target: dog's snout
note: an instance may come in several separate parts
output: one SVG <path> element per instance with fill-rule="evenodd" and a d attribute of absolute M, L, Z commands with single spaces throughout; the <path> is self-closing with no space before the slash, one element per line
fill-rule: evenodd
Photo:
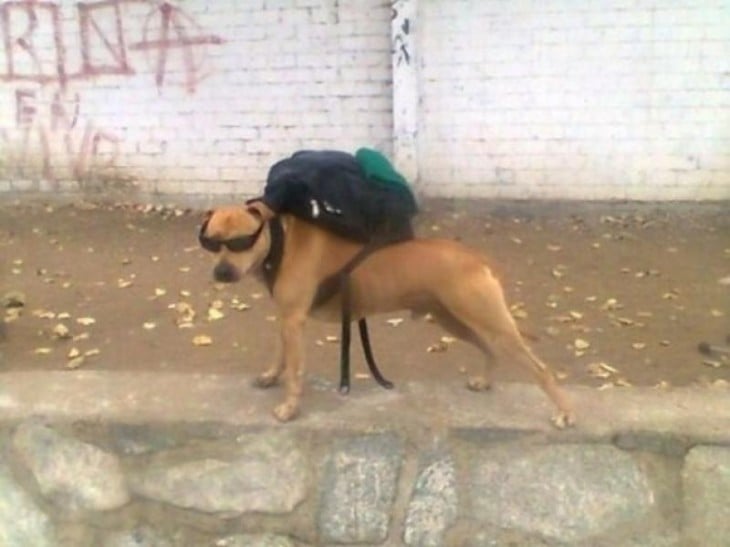
<path fill-rule="evenodd" d="M 214 279 L 219 282 L 226 283 L 230 283 L 238 281 L 239 277 L 238 271 L 233 265 L 226 261 L 222 261 L 217 264 L 214 269 L 213 274 Z"/>

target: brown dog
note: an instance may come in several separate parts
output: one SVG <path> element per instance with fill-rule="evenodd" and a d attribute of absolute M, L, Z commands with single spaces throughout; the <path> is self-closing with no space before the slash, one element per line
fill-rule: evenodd
<path fill-rule="evenodd" d="M 558 427 L 572 426 L 574 418 L 571 406 L 549 367 L 537 358 L 523 340 L 506 304 L 501 286 L 490 270 L 481 254 L 453 241 L 433 239 L 415 239 L 385 247 L 368 256 L 351 275 L 351 303 L 353 320 L 373 314 L 408 309 L 418 314 L 430 313 L 446 330 L 481 349 L 486 356 L 485 373 L 489 374 L 494 356 L 511 359 L 530 370 L 543 390 L 558 408 L 552 422 Z M 274 409 L 274 416 L 281 421 L 292 420 L 299 411 L 303 387 L 303 325 L 308 316 L 338 322 L 341 318 L 341 302 L 338 294 L 318 306 L 313 306 L 320 283 L 340 270 L 360 249 L 360 245 L 344 239 L 291 215 L 282 215 L 277 218 L 283 229 L 283 252 L 275 279 L 269 278 L 271 292 L 279 311 L 281 338 L 278 362 L 257 378 L 258 387 L 271 387 L 284 375 L 286 391 L 285 400 Z M 270 267 L 274 213 L 260 201 L 246 206 L 228 206 L 209 212 L 200 232 L 200 241 L 206 249 L 216 253 L 215 279 L 222 282 L 233 282 L 252 270 L 265 274 Z M 484 389 L 490 386 L 487 376 L 470 380 L 469 388 Z"/>

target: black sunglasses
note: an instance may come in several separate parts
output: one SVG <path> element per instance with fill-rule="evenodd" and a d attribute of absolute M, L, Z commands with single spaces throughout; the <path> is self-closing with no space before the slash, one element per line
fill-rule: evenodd
<path fill-rule="evenodd" d="M 261 224 L 257 230 L 252 234 L 233 238 L 225 240 L 214 239 L 205 235 L 205 231 L 208 225 L 207 219 L 202 225 L 199 232 L 198 239 L 201 246 L 206 250 L 215 253 L 219 252 L 223 246 L 232 252 L 243 252 L 250 249 L 256 242 L 265 224 Z"/>

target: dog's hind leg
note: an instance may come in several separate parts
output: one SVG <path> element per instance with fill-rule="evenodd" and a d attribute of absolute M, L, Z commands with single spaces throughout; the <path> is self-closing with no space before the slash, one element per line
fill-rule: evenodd
<path fill-rule="evenodd" d="M 557 408 L 557 412 L 553 415 L 552 420 L 556 427 L 561 428 L 572 425 L 575 420 L 572 407 L 565 392 L 561 389 L 553 372 L 545 363 L 540 360 L 521 338 L 516 330 L 512 333 L 505 333 L 492 336 L 492 346 L 500 355 L 516 361 L 522 366 L 530 371 L 540 386 Z"/>
<path fill-rule="evenodd" d="M 499 359 L 510 359 L 515 360 L 530 372 L 558 410 L 552 421 L 559 428 L 572 425 L 574 421 L 573 411 L 567 396 L 559 386 L 551 369 L 536 356 L 523 340 L 514 319 L 509 311 L 501 286 L 488 269 L 484 268 L 481 275 L 476 273 L 466 282 L 442 292 L 442 303 L 452 315 L 476 336 L 480 344 L 494 352 Z"/>
<path fill-rule="evenodd" d="M 484 344 L 476 333 L 453 315 L 450 311 L 445 308 L 441 308 L 431 313 L 438 324 L 448 332 L 459 339 L 468 343 L 478 348 L 482 353 L 484 357 L 483 368 L 483 373 L 479 375 L 469 375 L 467 382 L 467 388 L 473 391 L 485 391 L 492 387 L 492 375 L 495 364 L 495 359 L 494 355 L 488 346 Z"/>

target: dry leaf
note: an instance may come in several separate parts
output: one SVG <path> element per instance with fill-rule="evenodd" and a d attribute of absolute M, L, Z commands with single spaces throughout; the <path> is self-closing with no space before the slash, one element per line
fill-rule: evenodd
<path fill-rule="evenodd" d="M 632 344 L 632 348 L 636 350 L 640 350 L 645 349 L 646 345 L 646 343 L 640 342 L 635 342 L 633 343 Z"/>
<path fill-rule="evenodd" d="M 81 317 L 76 319 L 77 323 L 83 326 L 88 326 L 92 325 L 96 323 L 95 319 L 91 317 Z"/>
<path fill-rule="evenodd" d="M 66 325 L 59 323 L 54 327 L 52 331 L 52 335 L 56 338 L 61 340 L 70 338 L 71 336 L 70 331 Z"/>
<path fill-rule="evenodd" d="M 561 250 L 563 248 L 559 245 L 555 244 L 548 244 L 546 249 L 552 252 L 557 252 Z"/>
<path fill-rule="evenodd" d="M 212 307 L 208 309 L 208 321 L 214 321 L 219 320 L 225 317 L 225 315 L 221 312 L 219 308 L 216 308 Z"/>
<path fill-rule="evenodd" d="M 720 368 L 724 365 L 720 361 L 707 359 L 702 361 L 702 364 L 709 367 L 714 368 Z"/>
<path fill-rule="evenodd" d="M 329 335 L 325 337 L 325 341 L 329 343 L 335 343 L 339 342 L 339 336 Z"/>
<path fill-rule="evenodd" d="M 586 366 L 587 371 L 592 377 L 599 378 L 606 378 L 610 377 L 612 373 L 604 367 L 604 363 L 591 363 Z"/>
<path fill-rule="evenodd" d="M 430 353 L 434 353 L 443 352 L 447 351 L 449 345 L 443 342 L 438 342 L 427 347 L 427 352 Z"/>
<path fill-rule="evenodd" d="M 574 347 L 579 350 L 584 350 L 589 348 L 590 347 L 590 343 L 584 339 L 578 338 L 574 340 Z"/>
<path fill-rule="evenodd" d="M 91 349 L 84 352 L 84 356 L 86 357 L 90 357 L 95 356 L 100 354 L 100 350 L 96 348 L 92 349 Z"/>
<path fill-rule="evenodd" d="M 192 326 L 194 319 L 196 314 L 192 307 L 188 303 L 184 302 L 179 302 L 174 306 L 178 316 L 176 319 L 176 325 L 180 328 L 188 328 Z"/>
<path fill-rule="evenodd" d="M 621 309 L 623 308 L 623 305 L 619 304 L 617 300 L 614 298 L 608 298 L 601 307 L 601 309 L 605 311 L 609 311 Z"/>
<path fill-rule="evenodd" d="M 81 355 L 81 353 L 79 349 L 75 347 L 72 347 L 66 356 L 70 359 L 76 358 L 77 357 Z"/>
<path fill-rule="evenodd" d="M 625 317 L 618 317 L 616 321 L 619 325 L 624 326 L 633 326 L 635 323 L 635 321 L 629 318 Z"/>
<path fill-rule="evenodd" d="M 66 364 L 66 368 L 70 370 L 73 370 L 78 368 L 83 364 L 85 360 L 85 356 L 80 356 L 69 360 Z"/>
<path fill-rule="evenodd" d="M 123 279 L 121 278 L 117 280 L 117 284 L 118 288 L 127 288 L 133 285 L 133 280 L 132 278 L 128 279 Z"/>
<path fill-rule="evenodd" d="M 143 324 L 143 328 L 146 330 L 152 330 L 156 328 L 157 324 L 154 322 L 146 322 Z"/>
<path fill-rule="evenodd" d="M 391 326 L 396 327 L 400 325 L 403 321 L 403 319 L 401 318 L 393 318 L 386 320 L 387 321 L 385 322 Z"/>
<path fill-rule="evenodd" d="M 198 335 L 193 338 L 192 342 L 194 346 L 207 346 L 212 345 L 212 339 L 210 336 L 204 335 Z"/>
<path fill-rule="evenodd" d="M 713 317 L 722 317 L 726 314 L 722 311 L 717 309 L 713 309 L 710 311 L 710 315 Z"/>
<path fill-rule="evenodd" d="M 34 351 L 35 354 L 40 355 L 46 355 L 51 353 L 52 352 L 52 348 L 44 347 L 39 347 L 41 348 L 36 348 Z"/>
<path fill-rule="evenodd" d="M 166 295 L 167 292 L 166 289 L 162 288 L 156 288 L 154 292 L 154 297 L 157 298 Z"/>
<path fill-rule="evenodd" d="M 523 302 L 519 302 L 510 306 L 510 310 L 512 315 L 515 319 L 523 319 L 528 317 L 528 313 L 524 308 L 525 304 Z"/>

